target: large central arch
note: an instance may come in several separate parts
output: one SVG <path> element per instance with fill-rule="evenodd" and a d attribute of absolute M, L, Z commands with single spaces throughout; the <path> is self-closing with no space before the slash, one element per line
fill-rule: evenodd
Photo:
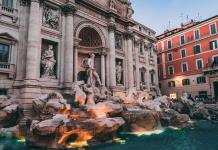
<path fill-rule="evenodd" d="M 78 80 L 84 80 L 80 78 L 85 75 L 81 75 L 83 72 L 84 74 L 84 69 L 82 65 L 84 59 L 89 56 L 90 53 L 95 53 L 96 56 L 95 61 L 95 68 L 98 74 L 101 76 L 102 72 L 102 67 L 105 67 L 105 65 L 103 66 L 101 62 L 101 56 L 99 55 L 105 46 L 105 38 L 102 31 L 101 30 L 97 25 L 89 22 L 83 22 L 79 24 L 76 29 L 75 36 L 79 41 L 79 46 L 77 56 L 77 71 L 74 73 L 78 74 L 77 77 Z"/>
<path fill-rule="evenodd" d="M 86 22 L 82 22 L 79 24 L 78 25 L 75 29 L 76 33 L 75 31 L 75 37 L 78 39 L 80 39 L 81 34 L 83 34 L 87 31 L 90 31 L 91 34 L 99 36 L 96 38 L 99 38 L 100 41 L 101 39 L 101 47 L 106 47 L 106 42 L 105 42 L 106 40 L 104 35 L 102 31 L 98 26 L 99 25 L 90 22 L 84 21 Z M 81 44 L 80 46 L 82 46 Z"/>

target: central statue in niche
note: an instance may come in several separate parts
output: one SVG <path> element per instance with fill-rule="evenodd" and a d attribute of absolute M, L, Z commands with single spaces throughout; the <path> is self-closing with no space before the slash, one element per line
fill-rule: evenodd
<path fill-rule="evenodd" d="M 103 85 L 102 84 L 99 76 L 94 67 L 94 64 L 95 54 L 91 53 L 89 57 L 84 59 L 83 64 L 84 67 L 86 71 L 87 75 L 87 84 L 91 86 L 95 86 L 97 84 L 99 86 Z"/>
<path fill-rule="evenodd" d="M 47 50 L 44 51 L 42 55 L 41 62 L 42 67 L 43 69 L 42 78 L 54 79 L 56 78 L 55 73 L 55 71 L 54 67 L 56 63 L 55 57 L 54 54 L 53 45 L 49 45 Z"/>

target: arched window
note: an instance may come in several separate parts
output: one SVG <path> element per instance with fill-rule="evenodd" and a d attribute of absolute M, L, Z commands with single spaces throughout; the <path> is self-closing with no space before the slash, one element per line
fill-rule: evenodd
<path fill-rule="evenodd" d="M 88 27 L 84 27 L 80 32 L 79 34 L 79 38 L 81 39 L 80 45 L 86 47 L 101 47 L 102 45 L 102 41 L 100 36 L 96 30 L 92 28 Z"/>

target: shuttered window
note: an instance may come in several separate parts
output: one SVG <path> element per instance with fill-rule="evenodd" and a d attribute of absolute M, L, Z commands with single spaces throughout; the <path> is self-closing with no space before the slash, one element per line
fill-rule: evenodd
<path fill-rule="evenodd" d="M 206 77 L 204 76 L 199 76 L 201 77 L 197 77 L 197 84 L 207 83 L 206 82 Z"/>
<path fill-rule="evenodd" d="M 215 41 L 211 41 L 209 44 L 210 46 L 210 50 L 213 50 L 218 48 L 218 45 L 217 40 L 213 40 Z"/>
<path fill-rule="evenodd" d="M 182 82 L 183 86 L 188 85 L 190 85 L 190 79 L 183 79 Z"/>
<path fill-rule="evenodd" d="M 196 45 L 195 47 L 194 45 L 194 54 L 197 54 L 201 52 L 201 50 L 200 45 Z"/>
<path fill-rule="evenodd" d="M 213 24 L 211 25 L 210 26 L 211 34 L 215 34 L 216 32 L 216 26 L 217 25 Z"/>

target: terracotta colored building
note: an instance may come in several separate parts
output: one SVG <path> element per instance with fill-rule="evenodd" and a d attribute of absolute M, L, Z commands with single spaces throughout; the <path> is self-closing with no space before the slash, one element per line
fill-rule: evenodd
<path fill-rule="evenodd" d="M 212 97 L 218 97 L 218 75 L 216 71 L 218 70 L 218 33 L 218 15 L 217 15 L 200 22 L 193 21 L 193 20 L 186 24 L 182 24 L 180 28 L 177 28 L 170 31 L 167 31 L 157 37 L 158 60 L 158 64 L 160 84 L 161 89 L 162 93 L 172 97 L 179 97 L 185 92 L 189 93 L 193 97 L 198 96 L 203 97 L 207 96 Z"/>

